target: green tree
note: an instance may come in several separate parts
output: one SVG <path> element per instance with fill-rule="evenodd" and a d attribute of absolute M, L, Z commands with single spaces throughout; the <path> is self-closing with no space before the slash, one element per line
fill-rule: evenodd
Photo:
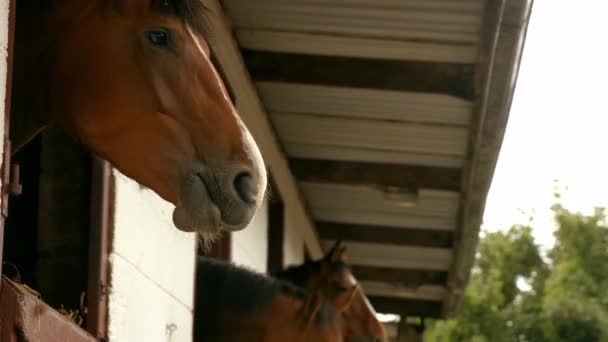
<path fill-rule="evenodd" d="M 553 207 L 558 228 L 555 232 L 556 242 L 544 259 L 541 254 L 528 226 L 515 226 L 508 230 L 484 234 L 480 240 L 477 258 L 459 315 L 451 320 L 430 322 L 426 336 L 427 341 L 571 341 L 575 342 L 608 341 L 608 238 L 605 211 L 600 209 L 590 216 L 573 213 L 558 204 Z M 523 282 L 529 286 L 520 286 Z"/>
<path fill-rule="evenodd" d="M 532 279 L 538 274 L 543 273 L 546 266 L 541 258 L 539 248 L 534 242 L 530 227 L 517 225 L 505 232 L 501 231 L 485 234 L 480 241 L 477 260 L 468 286 L 463 299 L 463 304 L 458 317 L 447 321 L 438 321 L 431 325 L 427 335 L 427 341 L 516 341 L 518 330 L 515 324 L 518 318 L 512 307 L 514 302 L 521 301 L 517 284 L 520 279 Z"/>
<path fill-rule="evenodd" d="M 605 215 L 603 209 L 597 209 L 593 215 L 587 216 L 570 212 L 560 205 L 554 205 L 554 210 L 558 228 L 555 233 L 556 243 L 549 253 L 553 266 L 551 273 L 545 283 L 545 293 L 542 300 L 543 329 L 547 341 L 608 341 L 608 295 L 606 291 L 608 283 L 608 230 L 605 224 Z"/>

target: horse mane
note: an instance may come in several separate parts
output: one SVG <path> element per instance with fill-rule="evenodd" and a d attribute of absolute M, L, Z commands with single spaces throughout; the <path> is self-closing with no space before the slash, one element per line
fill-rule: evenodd
<path fill-rule="evenodd" d="M 210 27 L 209 18 L 212 12 L 211 8 L 204 4 L 204 0 L 169 0 L 176 12 L 172 14 L 183 20 L 191 29 L 207 38 L 210 34 Z M 66 0 L 19 0 L 19 6 L 24 9 L 29 8 L 28 13 L 44 13 L 49 11 L 56 5 Z M 118 4 L 133 0 L 102 0 L 103 8 L 110 9 Z M 152 4 L 156 1 L 163 1 L 161 0 L 145 0 Z M 77 2 L 80 0 L 71 0 Z M 143 0 L 134 0 L 141 1 Z"/>
<path fill-rule="evenodd" d="M 300 265 L 295 266 L 291 266 L 283 270 L 273 273 L 274 277 L 287 281 L 297 286 L 301 286 L 302 287 L 306 285 L 306 282 L 310 275 L 314 273 L 320 273 L 321 269 L 321 263 L 324 262 L 324 258 L 316 261 L 310 261 Z M 333 272 L 341 272 L 344 268 L 349 269 L 349 266 L 345 263 L 341 261 L 336 261 L 336 262 L 329 264 Z"/>
<path fill-rule="evenodd" d="M 273 278 L 227 263 L 204 257 L 200 257 L 198 261 L 197 283 L 198 291 L 197 305 L 206 308 L 221 307 L 236 313 L 248 314 L 263 309 L 266 305 L 270 304 L 275 296 L 280 293 L 299 299 L 303 299 L 307 296 L 305 290 L 287 282 Z"/>
<path fill-rule="evenodd" d="M 204 4 L 203 0 L 172 0 L 177 12 L 176 15 L 185 21 L 193 30 L 206 37 L 208 37 L 210 32 L 209 25 L 209 16 L 211 12 L 210 8 Z"/>
<path fill-rule="evenodd" d="M 287 281 L 297 286 L 301 286 L 302 287 L 306 285 L 306 281 L 312 273 L 316 273 L 320 272 L 321 265 L 321 261 L 311 261 L 300 265 L 295 266 L 291 266 L 283 270 L 273 273 L 273 277 Z"/>
<path fill-rule="evenodd" d="M 209 37 L 209 16 L 212 10 L 207 6 L 205 5 L 203 0 L 169 0 L 176 13 L 172 13 L 181 19 L 196 32 L 206 37 Z M 132 0 L 103 0 L 104 7 L 109 8 L 118 3 L 123 3 L 126 1 L 134 1 Z M 154 3 L 163 0 L 147 0 L 154 6 Z M 48 2 L 53 0 L 44 0 Z M 143 0 L 135 0 L 139 2 Z"/>

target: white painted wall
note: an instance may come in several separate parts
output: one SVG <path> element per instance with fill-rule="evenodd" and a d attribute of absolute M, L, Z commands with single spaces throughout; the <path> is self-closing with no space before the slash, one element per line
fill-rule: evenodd
<path fill-rule="evenodd" d="M 242 265 L 259 272 L 264 273 L 267 271 L 268 245 L 268 220 L 269 208 L 266 198 L 262 205 L 254 217 L 251 224 L 245 229 L 238 232 L 232 233 L 231 242 L 231 261 L 238 265 Z M 295 265 L 303 263 L 304 259 L 305 239 L 302 232 L 295 223 L 287 208 L 284 216 L 285 220 L 284 224 L 285 230 L 283 245 L 284 256 L 283 261 L 283 266 Z"/>
<path fill-rule="evenodd" d="M 301 227 L 297 225 L 297 221 L 293 220 L 289 207 L 286 207 L 284 216 L 285 218 L 284 226 L 283 257 L 283 265 L 286 267 L 292 265 L 297 265 L 303 263 L 305 259 L 304 256 L 304 252 L 306 241 L 302 231 Z"/>
<path fill-rule="evenodd" d="M 234 263 L 245 266 L 253 270 L 263 273 L 267 272 L 268 244 L 268 216 L 269 210 L 268 201 L 266 197 L 249 225 L 245 229 L 231 234 L 231 259 Z"/>
<path fill-rule="evenodd" d="M 110 342 L 184 342 L 191 341 L 196 238 L 194 234 L 180 232 L 174 226 L 171 219 L 172 205 L 165 201 L 149 190 L 143 189 L 136 183 L 114 169 L 115 185 L 115 207 L 113 247 L 110 257 L 111 269 L 111 290 L 109 298 L 109 332 Z"/>

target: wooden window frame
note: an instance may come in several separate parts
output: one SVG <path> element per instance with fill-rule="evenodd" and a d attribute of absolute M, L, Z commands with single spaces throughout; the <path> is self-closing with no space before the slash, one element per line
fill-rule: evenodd
<path fill-rule="evenodd" d="M 8 205 L 10 185 L 11 154 L 10 139 L 10 115 L 12 87 L 13 63 L 14 52 L 15 16 L 16 4 L 15 0 L 9 0 L 8 42 L 7 49 L 7 70 L 4 115 L 3 150 L 2 161 L 0 167 L 0 175 L 2 178 L 2 183 L 0 201 L 0 263 L 0 276 L 2 273 L 4 237 L 5 221 L 8 214 Z M 0 282 L 0 292 L 2 285 Z"/>
<path fill-rule="evenodd" d="M 109 256 L 112 250 L 111 237 L 113 235 L 115 199 L 115 183 L 111 167 L 108 162 L 97 158 L 93 158 L 91 174 L 91 199 L 88 266 L 87 312 L 86 330 L 100 341 L 108 341 L 108 299 L 110 284 Z"/>
<path fill-rule="evenodd" d="M 267 264 L 267 273 L 271 274 L 279 271 L 283 269 L 284 265 L 285 226 L 284 203 L 279 191 L 279 189 L 270 173 L 268 177 L 271 190 L 271 194 L 268 203 L 268 241 Z"/>
<path fill-rule="evenodd" d="M 216 239 L 211 245 L 208 250 L 203 250 L 199 245 L 198 251 L 198 255 L 224 261 L 231 261 L 232 255 L 232 251 L 231 244 L 232 238 L 230 233 L 224 232 L 221 236 Z"/>

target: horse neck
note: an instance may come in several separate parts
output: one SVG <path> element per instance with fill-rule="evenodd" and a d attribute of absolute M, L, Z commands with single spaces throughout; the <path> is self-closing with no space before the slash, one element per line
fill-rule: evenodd
<path fill-rule="evenodd" d="M 210 310 L 216 319 L 212 327 L 204 331 L 204 336 L 200 336 L 202 341 L 220 341 L 224 342 L 251 341 L 268 341 L 289 340 L 293 341 L 293 335 L 286 339 L 281 335 L 286 333 L 289 334 L 297 330 L 300 326 L 304 329 L 304 324 L 299 318 L 301 306 L 298 300 L 289 296 L 281 294 L 277 294 L 273 301 L 262 307 L 256 312 L 241 313 L 232 311 L 226 311 L 222 305 L 215 308 L 206 308 L 206 310 Z M 210 333 L 218 336 L 206 335 Z"/>
<path fill-rule="evenodd" d="M 311 307 L 307 306 L 311 298 L 309 296 L 304 300 L 281 294 L 278 295 L 268 316 L 263 318 L 267 322 L 276 322 L 277 316 L 286 319 L 283 324 L 292 324 L 292 328 L 296 329 L 297 335 L 290 338 L 286 336 L 279 341 L 309 342 L 330 341 L 342 341 L 343 331 L 342 319 L 339 314 L 333 310 L 333 306 L 322 300 L 321 307 L 320 306 L 312 318 L 309 316 Z"/>
<path fill-rule="evenodd" d="M 198 335 L 200 340 L 217 342 L 264 341 L 318 342 L 323 341 L 342 341 L 343 331 L 340 316 L 324 316 L 319 311 L 313 322 L 308 321 L 305 300 L 280 292 L 266 305 L 261 307 L 255 312 L 242 313 L 231 311 L 226 311 L 224 306 L 208 307 L 204 308 L 211 312 L 215 320 L 210 328 L 203 331 L 203 336 Z M 209 333 L 220 337 L 214 339 Z"/>

